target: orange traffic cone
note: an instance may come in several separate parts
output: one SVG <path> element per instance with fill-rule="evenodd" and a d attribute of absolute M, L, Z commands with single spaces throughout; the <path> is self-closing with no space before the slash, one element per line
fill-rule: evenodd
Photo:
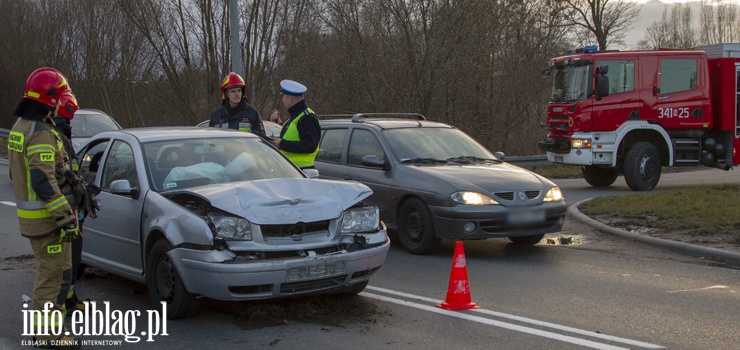
<path fill-rule="evenodd" d="M 479 308 L 471 299 L 465 256 L 462 241 L 457 241 L 455 248 L 448 289 L 446 300 L 436 306 L 450 310 L 462 310 L 475 308 Z"/>

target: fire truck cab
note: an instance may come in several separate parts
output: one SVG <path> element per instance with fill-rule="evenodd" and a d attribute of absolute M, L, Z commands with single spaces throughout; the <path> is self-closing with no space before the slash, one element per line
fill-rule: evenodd
<path fill-rule="evenodd" d="M 709 166 L 727 170 L 740 163 L 736 150 L 740 147 L 740 111 L 737 104 L 740 99 L 740 44 L 719 44 L 688 50 L 669 49 L 650 51 L 599 51 L 594 47 L 589 47 L 551 59 L 545 73 L 553 76 L 552 97 L 547 110 L 548 138 L 538 144 L 552 162 L 581 165 L 584 178 L 593 186 L 610 186 L 621 173 L 632 190 L 651 191 L 659 181 L 662 166 Z"/>

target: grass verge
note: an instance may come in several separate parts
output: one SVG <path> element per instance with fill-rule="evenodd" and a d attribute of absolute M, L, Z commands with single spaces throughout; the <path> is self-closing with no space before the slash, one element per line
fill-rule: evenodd
<path fill-rule="evenodd" d="M 677 230 L 690 229 L 702 235 L 718 233 L 731 233 L 740 243 L 740 201 L 735 200 L 740 197 L 740 185 L 715 185 L 667 191 L 649 192 L 643 192 L 627 195 L 601 197 L 592 200 L 579 206 L 579 210 L 588 216 L 609 215 L 633 220 L 640 223 L 649 223 L 649 226 L 664 230 Z"/>

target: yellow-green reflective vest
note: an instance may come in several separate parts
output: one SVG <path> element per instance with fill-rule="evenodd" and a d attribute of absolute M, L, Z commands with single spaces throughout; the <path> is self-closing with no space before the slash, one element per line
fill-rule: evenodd
<path fill-rule="evenodd" d="M 314 166 L 314 161 L 318 152 L 318 147 L 311 153 L 297 153 L 280 150 L 295 164 L 301 168 Z M 283 137 L 283 140 L 292 141 L 301 141 L 297 126 L 300 119 L 304 116 L 306 111 L 314 115 L 315 113 L 309 108 L 303 112 L 302 112 L 287 125 L 287 129 Z"/>

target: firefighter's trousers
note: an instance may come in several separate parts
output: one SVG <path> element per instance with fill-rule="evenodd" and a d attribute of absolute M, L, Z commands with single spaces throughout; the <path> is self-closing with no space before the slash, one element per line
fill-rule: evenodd
<path fill-rule="evenodd" d="M 70 278 L 63 278 L 64 273 L 71 273 L 71 244 L 67 242 L 59 242 L 60 237 L 57 233 L 47 237 L 30 239 L 36 265 L 36 272 L 32 302 L 32 309 L 43 311 L 45 302 L 51 302 L 52 306 L 48 310 L 60 312 L 43 313 L 33 322 L 37 325 L 48 325 L 50 329 L 62 329 L 65 313 L 64 305 L 69 289 Z M 42 340 L 46 338 L 55 339 L 58 335 L 50 337 L 38 336 L 37 339 Z"/>

